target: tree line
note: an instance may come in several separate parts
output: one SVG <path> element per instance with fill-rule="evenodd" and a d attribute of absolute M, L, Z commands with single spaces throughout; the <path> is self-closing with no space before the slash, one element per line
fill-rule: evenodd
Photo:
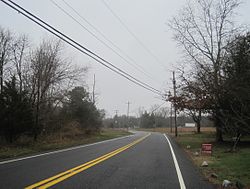
<path fill-rule="evenodd" d="M 0 135 L 1 139 L 11 143 L 17 140 L 20 136 L 25 135 L 31 137 L 35 140 L 40 136 L 56 132 L 63 128 L 66 124 L 74 123 L 86 133 L 97 132 L 102 124 L 103 112 L 97 109 L 93 100 L 90 95 L 84 82 L 84 78 L 87 72 L 87 67 L 81 67 L 77 66 L 70 61 L 69 57 L 64 56 L 64 48 L 61 41 L 53 39 L 45 39 L 37 46 L 33 46 L 27 36 L 23 35 L 17 35 L 7 29 L 0 27 Z"/>
<path fill-rule="evenodd" d="M 249 94 L 250 90 L 250 34 L 247 29 L 241 26 L 237 26 L 235 21 L 236 8 L 242 3 L 238 0 L 221 0 L 217 1 L 213 0 L 192 0 L 170 21 L 169 25 L 174 33 L 174 39 L 183 51 L 183 65 L 179 67 L 179 85 L 177 85 L 177 95 L 166 94 L 168 100 L 172 102 L 179 111 L 184 111 L 193 117 L 195 122 L 200 125 L 201 118 L 202 114 L 208 114 L 212 116 L 216 130 L 216 140 L 222 143 L 224 134 L 236 137 L 238 141 L 241 136 L 250 134 L 250 98 Z"/>
<path fill-rule="evenodd" d="M 157 105 L 152 106 L 152 111 L 148 111 L 140 109 L 139 111 L 139 115 L 137 117 L 133 116 L 120 115 L 120 116 L 116 115 L 113 117 L 104 119 L 104 127 L 115 128 L 167 128 L 174 127 L 173 122 L 173 118 L 168 107 L 164 107 L 158 108 L 156 109 Z M 186 114 L 178 114 L 177 119 L 178 127 L 184 127 L 186 122 L 187 123 L 193 123 L 193 121 L 192 117 Z M 213 123 L 212 122 L 208 116 L 202 116 L 201 125 L 204 127 L 212 127 Z"/>

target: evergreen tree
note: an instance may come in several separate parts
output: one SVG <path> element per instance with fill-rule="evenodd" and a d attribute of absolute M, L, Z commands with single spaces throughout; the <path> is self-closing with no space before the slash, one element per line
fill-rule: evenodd
<path fill-rule="evenodd" d="M 20 91 L 16 85 L 16 78 L 12 77 L 10 81 L 6 82 L 0 95 L 0 116 L 1 134 L 5 137 L 7 141 L 11 143 L 15 141 L 18 137 L 26 132 L 30 132 L 32 130 L 33 124 L 33 118 L 32 109 L 25 92 L 21 91 L 20 93 Z"/>
<path fill-rule="evenodd" d="M 221 118 L 224 123 L 224 131 L 238 137 L 242 136 L 240 135 L 250 134 L 250 80 L 250 33 L 239 36 L 234 40 L 228 44 L 227 49 L 227 58 L 224 67 L 224 74 L 225 76 L 223 90 L 223 97 L 220 102 L 221 110 Z"/>
<path fill-rule="evenodd" d="M 89 97 L 89 95 L 87 91 L 82 87 L 76 87 L 71 91 L 70 91 L 68 96 L 68 100 L 64 105 L 64 112 L 72 119 L 78 122 L 83 129 L 85 129 L 86 133 L 89 133 L 93 131 L 98 131 L 99 129 L 102 125 L 102 118 L 101 114 L 96 107 Z"/>

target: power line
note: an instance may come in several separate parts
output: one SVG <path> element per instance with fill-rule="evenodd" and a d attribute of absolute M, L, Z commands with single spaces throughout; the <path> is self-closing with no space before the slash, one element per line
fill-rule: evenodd
<path fill-rule="evenodd" d="M 54 5 L 68 16 L 77 23 L 85 30 L 91 35 L 105 46 L 108 48 L 118 56 L 123 59 L 123 60 L 134 68 L 145 75 L 151 79 L 152 79 L 151 77 L 146 74 L 145 73 L 145 72 L 141 70 L 134 65 L 129 62 L 128 60 L 123 57 L 116 51 L 106 43 L 102 40 L 96 35 L 92 32 L 86 27 L 81 23 L 74 17 L 59 5 L 53 0 L 50 0 Z"/>
<path fill-rule="evenodd" d="M 100 35 L 114 47 L 122 54 L 131 61 L 130 63 L 126 58 L 126 61 L 124 57 L 121 57 L 122 56 L 116 53 L 118 52 L 114 52 L 115 50 L 110 47 L 107 48 L 112 49 L 112 51 L 124 60 L 127 63 L 146 76 L 152 80 L 153 80 L 158 83 L 155 79 L 151 77 L 143 67 L 136 63 L 137 62 L 126 53 L 117 45 L 109 39 L 96 27 L 92 24 L 85 18 L 74 8 L 68 3 L 64 0 L 62 0 L 67 7 L 68 7 L 83 20 L 90 26 L 91 26 L 94 31 L 95 31 Z M 75 18 L 72 18 L 73 16 L 69 14 L 66 10 L 59 6 L 54 0 L 49 0 L 54 4 L 66 14 L 76 21 L 77 23 L 81 25 Z M 92 34 L 89 30 L 87 30 L 88 32 Z M 131 62 L 132 62 L 135 64 L 134 66 Z M 97 38 L 97 36 L 93 36 L 96 38 Z M 103 40 L 102 43 L 104 43 Z M 107 44 L 104 45 L 107 46 Z M 85 30 L 85 27 L 84 28 Z"/>
<path fill-rule="evenodd" d="M 161 107 L 167 102 L 165 100 L 164 102 L 151 111 L 151 113 L 153 113 Z"/>
<path fill-rule="evenodd" d="M 131 30 L 125 23 L 113 10 L 105 0 L 102 0 L 102 1 L 105 6 L 110 12 L 119 22 L 132 37 L 139 43 L 141 47 L 142 47 L 155 59 L 157 63 L 161 65 L 164 69 L 166 68 L 164 64 L 162 64 L 158 57 L 140 40 Z"/>
<path fill-rule="evenodd" d="M 48 31 L 73 47 L 83 53 L 96 61 L 107 68 L 123 77 L 137 85 L 142 87 L 156 94 L 161 95 L 161 92 L 135 78 L 122 70 L 93 52 L 87 48 L 83 46 L 69 37 L 53 27 L 33 14 L 28 11 L 19 5 L 10 0 L 7 0 L 11 3 L 9 3 L 4 0 L 0 0 L 4 3 L 24 16 L 40 26 L 41 27 Z"/>
<path fill-rule="evenodd" d="M 60 9 L 66 14 L 72 18 L 72 19 L 82 26 L 82 28 L 83 28 L 87 31 L 99 41 L 109 48 L 120 57 L 128 63 L 131 64 L 119 54 L 115 51 L 109 46 L 104 42 L 98 38 L 98 37 L 85 27 L 72 16 L 68 13 L 62 8 L 52 0 L 50 1 L 52 2 Z M 121 72 L 123 72 L 123 73 L 128 75 L 132 78 L 138 82 L 140 82 L 147 86 L 148 87 L 154 90 L 155 90 L 157 89 L 153 88 L 149 85 L 140 81 L 132 76 L 126 73 L 122 70 L 120 68 L 116 67 L 113 64 L 112 67 L 114 67 Z M 103 61 L 104 61 L 110 65 L 110 63 L 103 59 Z M 100 58 L 100 56 L 97 57 Z M 96 57 L 96 54 L 95 55 Z"/>

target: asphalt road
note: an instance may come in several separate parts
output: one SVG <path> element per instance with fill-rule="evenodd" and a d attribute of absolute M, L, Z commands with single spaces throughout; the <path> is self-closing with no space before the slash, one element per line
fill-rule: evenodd
<path fill-rule="evenodd" d="M 50 188 L 67 188 L 71 189 L 78 188 L 85 189 L 100 188 L 111 189 L 115 188 L 124 189 L 130 188 L 135 189 L 154 189 L 158 189 L 162 188 L 167 189 L 211 189 L 215 187 L 204 181 L 199 172 L 192 164 L 181 149 L 168 137 L 173 150 L 172 152 L 167 138 L 163 134 L 155 133 L 148 135 L 148 133 L 138 132 L 131 136 L 87 146 L 83 146 L 78 148 L 20 160 L 11 162 L 0 162 L 0 188 L 7 189 L 26 188 L 24 187 L 34 188 L 38 187 L 43 188 L 50 186 Z"/>

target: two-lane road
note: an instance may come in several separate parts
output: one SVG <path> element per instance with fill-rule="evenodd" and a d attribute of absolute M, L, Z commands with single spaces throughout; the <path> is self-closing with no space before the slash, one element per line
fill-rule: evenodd
<path fill-rule="evenodd" d="M 105 188 L 109 189 L 118 188 L 131 188 L 135 189 L 144 188 L 159 188 L 176 189 L 180 188 L 195 189 L 211 189 L 214 187 L 203 180 L 199 173 L 185 155 L 174 142 L 170 140 L 162 134 L 154 133 L 136 132 L 134 135 L 91 145 L 87 145 L 75 148 L 27 158 L 15 161 L 0 162 L 0 188 L 8 189 L 9 188 L 73 188 Z"/>

